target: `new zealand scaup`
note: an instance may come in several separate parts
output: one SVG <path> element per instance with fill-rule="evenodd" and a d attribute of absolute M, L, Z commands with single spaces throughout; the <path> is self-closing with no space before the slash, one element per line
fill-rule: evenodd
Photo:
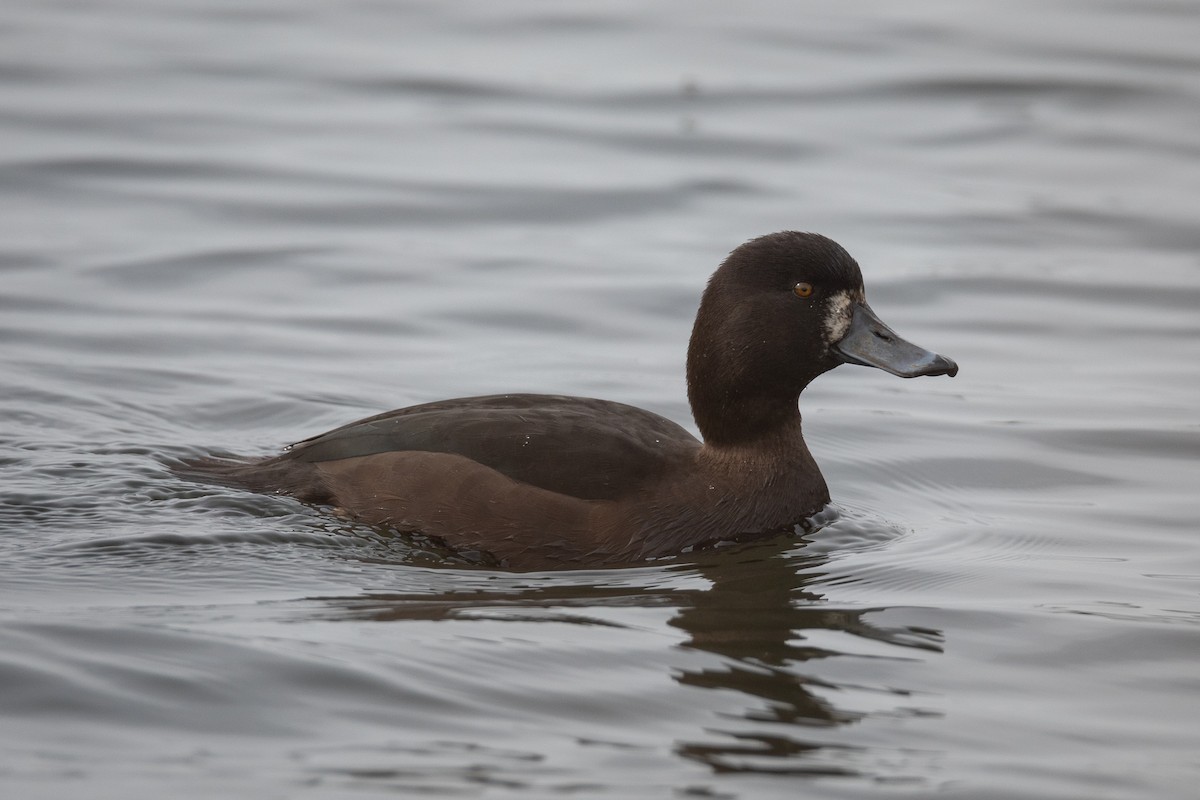
<path fill-rule="evenodd" d="M 191 463 L 185 471 L 258 491 L 288 494 L 308 503 L 329 505 L 360 521 L 433 537 L 458 550 L 488 552 L 500 566 L 518 569 L 597 566 L 675 554 L 693 547 L 789 529 L 821 509 L 830 500 L 827 486 L 803 439 L 797 397 L 813 378 L 845 362 L 875 367 L 901 377 L 957 374 L 954 361 L 905 341 L 884 324 L 867 305 L 859 266 L 840 245 L 818 234 L 785 231 L 757 238 L 735 249 L 713 275 L 701 300 L 687 355 L 688 397 L 703 443 L 668 419 L 632 406 L 597 399 L 523 394 L 465 398 L 417 405 L 364 419 L 297 443 L 276 456 L 254 461 L 209 459 Z"/>

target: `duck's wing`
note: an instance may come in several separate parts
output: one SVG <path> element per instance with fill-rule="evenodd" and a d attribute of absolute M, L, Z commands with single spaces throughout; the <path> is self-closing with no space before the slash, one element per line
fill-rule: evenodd
<path fill-rule="evenodd" d="M 544 395 L 498 395 L 435 402 L 401 409 L 361 420 L 292 445 L 277 461 L 318 463 L 400 452 L 446 453 L 462 456 L 513 479 L 546 490 L 585 500 L 614 500 L 633 492 L 693 456 L 700 443 L 682 427 L 663 417 L 629 405 L 595 399 Z"/>

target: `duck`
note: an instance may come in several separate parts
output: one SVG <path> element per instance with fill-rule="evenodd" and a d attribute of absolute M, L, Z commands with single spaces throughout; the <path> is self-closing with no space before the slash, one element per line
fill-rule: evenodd
<path fill-rule="evenodd" d="M 287 495 L 365 524 L 431 539 L 455 552 L 482 555 L 490 565 L 513 570 L 580 568 L 637 563 L 794 530 L 831 502 L 828 486 L 804 439 L 798 397 L 815 378 L 845 363 L 870 367 L 904 378 L 958 374 L 955 361 L 905 340 L 884 323 L 868 305 L 860 265 L 838 243 L 815 232 L 782 231 L 752 239 L 733 250 L 706 283 L 685 357 L 687 394 L 699 439 L 675 421 L 634 406 L 602 399 L 542 394 L 498 394 L 430 402 L 367 417 L 303 440 L 265 458 L 204 458 L 187 463 L 186 474 L 259 492 Z"/>

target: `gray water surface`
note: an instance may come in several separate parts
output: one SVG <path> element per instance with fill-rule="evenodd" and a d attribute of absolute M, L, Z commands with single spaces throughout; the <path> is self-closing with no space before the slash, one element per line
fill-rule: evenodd
<path fill-rule="evenodd" d="M 1200 778 L 1200 554 L 1196 534 L 1200 406 L 1200 7 L 1191 2 L 945 2 L 379 3 L 7 0 L 0 16 L 0 786 L 4 798 L 713 797 L 1193 798 Z M 959 377 L 908 381 L 849 365 L 821 378 L 801 398 L 808 438 L 837 504 L 814 534 L 619 569 L 526 574 L 479 569 L 289 500 L 188 482 L 169 473 L 170 460 L 217 451 L 261 454 L 372 412 L 447 397 L 523 390 L 598 396 L 643 406 L 691 427 L 682 378 L 685 343 L 704 280 L 731 248 L 756 235 L 795 227 L 838 239 L 862 264 L 872 305 L 899 333 L 958 360 Z"/>

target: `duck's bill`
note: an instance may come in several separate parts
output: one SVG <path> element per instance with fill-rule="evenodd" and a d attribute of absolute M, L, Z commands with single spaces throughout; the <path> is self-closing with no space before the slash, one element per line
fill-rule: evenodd
<path fill-rule="evenodd" d="M 884 324 L 865 303 L 855 304 L 850 325 L 842 339 L 833 345 L 833 349 L 845 362 L 878 368 L 895 375 L 906 378 L 940 375 L 955 376 L 959 370 L 957 364 L 951 359 L 920 347 L 902 338 Z"/>

